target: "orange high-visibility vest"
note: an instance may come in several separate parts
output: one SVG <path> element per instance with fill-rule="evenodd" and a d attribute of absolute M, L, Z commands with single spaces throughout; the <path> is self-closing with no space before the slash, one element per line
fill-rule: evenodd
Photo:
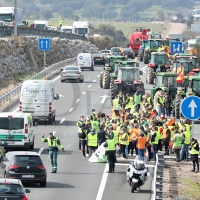
<path fill-rule="evenodd" d="M 143 137 L 139 136 L 138 138 L 137 147 L 139 149 L 145 149 L 146 145 L 147 138 L 144 136 Z"/>
<path fill-rule="evenodd" d="M 167 137 L 167 133 L 168 127 L 167 129 L 163 129 L 163 139 L 165 139 Z"/>

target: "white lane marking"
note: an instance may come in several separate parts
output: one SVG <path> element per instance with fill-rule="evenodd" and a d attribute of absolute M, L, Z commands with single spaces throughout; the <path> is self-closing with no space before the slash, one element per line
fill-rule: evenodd
<path fill-rule="evenodd" d="M 40 151 L 39 149 L 38 153 L 40 156 L 41 154 L 44 149 L 45 148 L 40 148 Z"/>
<path fill-rule="evenodd" d="M 63 95 L 59 94 L 59 97 L 65 97 Z"/>
<path fill-rule="evenodd" d="M 131 164 L 123 163 L 115 163 L 115 165 L 126 165 L 127 166 Z M 144 165 L 147 166 L 150 168 L 156 167 L 153 165 Z"/>
<path fill-rule="evenodd" d="M 100 77 L 100 75 L 96 76 L 99 77 Z"/>
<path fill-rule="evenodd" d="M 54 82 L 61 77 L 60 74 L 59 76 L 53 79 L 52 82 Z"/>
<path fill-rule="evenodd" d="M 56 133 L 56 131 L 53 131 L 53 135 L 57 134 Z"/>
<path fill-rule="evenodd" d="M 81 94 L 85 94 L 85 90 L 84 92 Z"/>
<path fill-rule="evenodd" d="M 89 85 L 88 88 L 89 88 L 93 85 Z"/>
<path fill-rule="evenodd" d="M 109 174 L 105 172 L 107 171 L 109 166 L 108 167 L 108 163 L 106 163 L 104 171 L 100 185 L 96 199 L 97 200 L 102 200 L 103 194 L 105 188 L 108 175 Z"/>
<path fill-rule="evenodd" d="M 61 125 L 65 120 L 65 118 L 63 118 L 60 122 Z"/>
<path fill-rule="evenodd" d="M 107 97 L 110 97 L 106 95 L 102 96 L 99 97 L 103 97 L 100 103 L 104 103 Z"/>
<path fill-rule="evenodd" d="M 19 111 L 19 110 L 18 106 L 15 110 L 13 110 L 14 113 Z"/>
<path fill-rule="evenodd" d="M 73 109 L 74 108 L 69 108 L 71 109 L 67 112 L 71 112 Z"/>
<path fill-rule="evenodd" d="M 76 103 L 77 101 L 77 104 L 80 100 L 81 99 L 77 99 Z"/>
<path fill-rule="evenodd" d="M 71 145 L 72 144 L 68 145 L 68 148 L 72 147 L 71 146 Z"/>
<path fill-rule="evenodd" d="M 93 82 L 96 82 L 96 80 L 93 80 Z"/>

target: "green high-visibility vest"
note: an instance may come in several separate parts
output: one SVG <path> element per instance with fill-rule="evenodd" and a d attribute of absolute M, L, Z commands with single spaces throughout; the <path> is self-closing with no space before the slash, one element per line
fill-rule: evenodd
<path fill-rule="evenodd" d="M 95 147 L 97 146 L 97 134 L 96 133 L 92 135 L 90 132 L 88 135 L 88 146 Z"/>
<path fill-rule="evenodd" d="M 78 128 L 78 133 L 82 132 L 81 131 L 81 128 L 79 126 L 83 124 L 83 122 L 79 121 L 76 123 L 76 125 Z"/>
<path fill-rule="evenodd" d="M 151 103 L 151 99 L 150 95 L 147 99 L 147 101 L 150 105 Z"/>
<path fill-rule="evenodd" d="M 181 147 L 182 145 L 182 139 L 181 134 L 180 136 L 176 136 L 173 144 L 173 147 Z"/>
<path fill-rule="evenodd" d="M 108 145 L 108 147 L 106 147 L 106 151 L 113 150 L 115 150 L 115 143 L 114 139 L 111 139 L 106 141 Z"/>
<path fill-rule="evenodd" d="M 116 145 L 119 141 L 119 135 L 118 131 L 115 130 L 113 131 L 114 135 L 114 141 Z"/>
<path fill-rule="evenodd" d="M 119 100 L 118 99 L 114 99 L 112 102 L 113 106 L 112 104 L 112 109 L 114 110 L 118 110 L 119 106 Z"/>
<path fill-rule="evenodd" d="M 191 154 L 192 155 L 199 154 L 199 151 L 198 151 L 194 149 L 197 145 L 197 142 L 195 145 L 194 143 L 191 147 L 190 155 Z"/>
<path fill-rule="evenodd" d="M 157 106 L 163 105 L 164 99 L 163 97 L 161 97 L 160 96 L 158 97 L 160 103 L 157 102 Z M 160 104 L 161 103 L 161 104 Z"/>
<path fill-rule="evenodd" d="M 137 95 L 134 95 L 134 100 L 135 104 L 141 104 L 141 94 Z"/>
<path fill-rule="evenodd" d="M 152 144 L 158 144 L 159 136 L 158 130 L 157 132 L 156 130 L 156 136 L 154 140 L 155 141 L 151 141 Z M 151 131 L 151 137 L 155 132 Z"/>
<path fill-rule="evenodd" d="M 92 128 L 96 129 L 95 130 L 95 132 L 98 132 L 99 128 L 99 122 L 97 121 L 92 121 L 91 125 L 92 123 Z"/>
<path fill-rule="evenodd" d="M 190 144 L 191 135 L 189 131 L 185 131 L 184 133 L 185 137 L 184 144 Z"/>
<path fill-rule="evenodd" d="M 129 145 L 129 138 L 127 133 L 122 134 L 124 135 L 120 135 L 119 139 L 119 143 L 125 145 Z M 122 139 L 127 139 L 125 140 Z"/>
<path fill-rule="evenodd" d="M 64 149 L 63 145 L 57 143 L 60 143 L 57 141 L 59 141 L 58 137 L 53 137 L 55 138 L 51 139 L 49 137 L 47 138 L 48 139 L 42 138 L 42 142 L 46 142 L 46 139 L 48 143 L 48 146 L 51 150 L 52 147 L 52 149 L 58 146 L 60 146 L 61 149 Z"/>
<path fill-rule="evenodd" d="M 129 101 L 126 105 L 125 108 L 127 109 L 132 107 L 133 101 L 133 97 L 129 97 Z"/>
<path fill-rule="evenodd" d="M 186 126 L 186 131 L 187 131 L 191 132 L 191 125 L 187 124 L 183 124 Z"/>

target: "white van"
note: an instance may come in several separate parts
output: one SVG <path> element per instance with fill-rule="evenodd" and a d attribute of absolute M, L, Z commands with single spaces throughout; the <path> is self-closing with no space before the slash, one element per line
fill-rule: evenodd
<path fill-rule="evenodd" d="M 77 65 L 81 67 L 80 68 L 83 70 L 84 69 L 91 69 L 89 70 L 94 71 L 94 61 L 91 53 L 80 53 L 79 55 L 78 53 L 77 61 Z"/>
<path fill-rule="evenodd" d="M 73 27 L 71 26 L 62 26 L 60 30 L 60 32 L 64 32 L 71 33 L 73 32 Z"/>
<path fill-rule="evenodd" d="M 186 50 L 190 50 L 194 49 L 195 45 L 199 42 L 198 41 L 197 39 L 192 39 L 188 40 L 188 49 Z"/>
<path fill-rule="evenodd" d="M 56 113 L 56 109 L 55 100 L 59 100 L 59 96 L 58 94 L 54 95 L 54 90 L 53 85 L 51 80 L 27 80 L 23 82 L 21 90 L 20 101 L 19 106 L 19 110 L 24 113 L 33 113 L 33 120 L 36 121 L 47 121 L 51 124 L 55 121 Z"/>
<path fill-rule="evenodd" d="M 34 21 L 33 24 L 34 24 L 34 28 L 38 29 L 47 30 L 48 28 L 48 21 Z"/>
<path fill-rule="evenodd" d="M 33 118 L 31 113 L 10 112 L 3 112 L 1 113 L 0 114 L 0 138 L 4 147 L 13 148 L 26 148 L 26 150 L 33 149 L 34 149 L 34 138 L 35 140 L 34 127 Z"/>

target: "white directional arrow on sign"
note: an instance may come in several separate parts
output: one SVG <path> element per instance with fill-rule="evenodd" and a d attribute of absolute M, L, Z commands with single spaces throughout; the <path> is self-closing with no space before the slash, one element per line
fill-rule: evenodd
<path fill-rule="evenodd" d="M 48 41 L 46 41 L 46 50 L 48 46 Z"/>
<path fill-rule="evenodd" d="M 41 48 L 43 48 L 43 41 L 41 41 Z"/>
<path fill-rule="evenodd" d="M 192 100 L 189 105 L 188 107 L 191 108 L 191 117 L 194 117 L 194 109 L 198 107 L 197 106 L 194 100 Z"/>
<path fill-rule="evenodd" d="M 110 97 L 106 95 L 102 96 L 99 96 L 103 98 L 102 99 L 100 103 L 104 103 L 107 97 Z"/>

